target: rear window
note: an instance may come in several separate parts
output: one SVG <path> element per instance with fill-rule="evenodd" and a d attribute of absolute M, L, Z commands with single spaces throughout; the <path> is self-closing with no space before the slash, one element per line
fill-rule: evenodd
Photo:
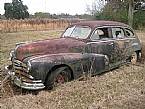
<path fill-rule="evenodd" d="M 127 28 L 125 28 L 125 32 L 128 38 L 129 37 L 134 37 L 134 35 L 133 31 Z"/>

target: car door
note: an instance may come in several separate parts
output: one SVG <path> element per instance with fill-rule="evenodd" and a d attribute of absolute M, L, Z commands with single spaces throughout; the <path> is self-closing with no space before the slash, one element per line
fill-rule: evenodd
<path fill-rule="evenodd" d="M 125 33 L 126 45 L 130 45 L 130 48 L 127 47 L 127 52 L 129 57 L 131 55 L 132 53 L 132 52 L 136 51 L 140 51 L 141 49 L 141 44 L 137 36 L 133 31 L 132 29 L 128 28 L 124 28 Z"/>
<path fill-rule="evenodd" d="M 90 38 L 90 42 L 88 43 L 91 49 L 91 53 L 100 54 L 102 54 L 106 56 L 109 62 L 108 66 L 106 65 L 108 68 L 114 64 L 116 62 L 114 52 L 115 54 L 114 45 L 114 40 L 112 40 L 110 29 L 109 27 L 98 27 L 100 28 L 96 28 L 92 34 Z M 97 65 L 99 64 L 98 62 Z"/>
<path fill-rule="evenodd" d="M 130 40 L 125 37 L 125 33 L 122 27 L 114 27 L 110 28 L 112 29 L 112 35 L 114 42 L 115 46 L 114 44 L 115 49 L 115 53 L 117 58 L 118 56 L 117 61 L 121 63 L 125 62 L 128 57 L 128 51 L 129 51 L 131 47 L 130 42 Z"/>

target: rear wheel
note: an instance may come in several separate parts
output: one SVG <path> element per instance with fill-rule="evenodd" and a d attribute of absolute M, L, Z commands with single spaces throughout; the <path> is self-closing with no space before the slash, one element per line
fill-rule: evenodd
<path fill-rule="evenodd" d="M 132 64 L 136 64 L 136 63 L 141 60 L 141 52 L 137 51 L 135 52 L 133 52 L 133 55 L 132 53 L 130 61 Z"/>
<path fill-rule="evenodd" d="M 71 72 L 69 68 L 67 67 L 60 67 L 56 69 L 57 70 L 52 71 L 50 75 L 49 75 L 45 85 L 48 89 L 52 89 L 52 88 L 60 85 L 71 80 Z"/>

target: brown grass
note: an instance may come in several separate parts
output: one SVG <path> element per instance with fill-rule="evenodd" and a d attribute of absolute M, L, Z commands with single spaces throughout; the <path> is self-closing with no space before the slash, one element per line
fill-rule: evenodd
<path fill-rule="evenodd" d="M 145 109 L 145 69 L 144 64 L 139 64 L 137 65 L 125 65 L 121 67 L 118 69 L 108 72 L 99 76 L 93 77 L 85 81 L 73 81 L 62 85 L 56 88 L 52 91 L 42 90 L 43 91 L 34 92 L 22 90 L 10 84 L 10 82 L 5 83 L 5 86 L 2 93 L 0 93 L 1 98 L 0 101 L 0 108 L 3 109 L 10 109 L 8 108 L 18 109 L 22 108 L 23 109 L 38 109 L 36 108 L 43 109 Z M 0 63 L 1 61 L 1 72 L 3 72 L 3 66 L 7 64 L 8 64 L 8 54 L 10 49 L 14 48 L 15 43 L 17 42 L 29 40 L 45 39 L 48 38 L 48 35 L 52 36 L 60 34 L 62 32 L 56 32 L 52 31 L 44 32 L 40 31 L 42 32 L 31 32 L 9 33 L 0 35 L 1 52 L 0 57 L 2 57 Z M 145 33 L 137 30 L 139 37 L 143 43 L 144 45 L 145 37 Z M 145 49 L 142 50 L 145 51 Z"/>
<path fill-rule="evenodd" d="M 3 66 L 7 64 L 9 58 L 9 54 L 10 50 L 14 49 L 15 48 L 15 44 L 21 42 L 29 41 L 33 41 L 47 39 L 52 38 L 59 37 L 62 32 L 62 30 L 52 30 L 48 31 L 29 31 L 25 32 L 9 33 L 4 33 L 0 34 L 0 69 L 2 65 Z"/>
<path fill-rule="evenodd" d="M 43 90 L 45 91 L 41 91 L 36 95 L 29 94 L 23 95 L 16 95 L 13 97 L 3 100 L 2 99 L 1 106 L 2 104 L 2 109 L 10 108 L 17 109 L 21 108 L 28 109 L 38 109 L 36 108 L 45 109 L 88 109 L 86 108 L 93 109 L 100 109 L 104 108 L 111 109 L 144 109 L 145 107 L 145 83 L 144 85 L 145 78 L 144 67 L 138 66 L 133 66 L 129 65 L 131 66 L 124 66 L 116 70 L 107 73 L 98 77 L 94 77 L 86 81 L 74 81 L 63 85 L 50 92 Z"/>
<path fill-rule="evenodd" d="M 49 19 L 27 19 L 23 20 L 0 20 L 0 33 L 7 32 L 12 32 L 27 31 L 32 31 L 36 30 L 34 31 L 50 30 L 59 29 L 63 29 L 67 27 L 71 22 L 67 20 L 50 19 Z"/>

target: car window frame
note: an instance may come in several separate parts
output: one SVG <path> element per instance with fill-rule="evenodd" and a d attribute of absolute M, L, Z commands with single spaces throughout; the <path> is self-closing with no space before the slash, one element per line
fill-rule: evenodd
<path fill-rule="evenodd" d="M 124 28 L 121 26 L 111 26 L 111 33 L 112 39 L 122 39 L 126 38 L 126 36 Z M 114 28 L 121 28 L 122 29 L 124 33 L 124 37 L 118 38 L 120 37 L 113 37 L 113 33 L 112 29 Z"/>
<path fill-rule="evenodd" d="M 91 34 L 89 38 L 91 41 L 96 41 L 103 40 L 112 39 L 110 31 L 110 28 L 111 30 L 110 26 L 99 26 L 101 27 L 96 27 Z M 95 40 L 93 39 L 92 38 L 93 35 L 97 29 L 101 29 L 99 28 L 108 28 L 108 36 L 110 37 L 106 38 L 100 38 Z"/>

